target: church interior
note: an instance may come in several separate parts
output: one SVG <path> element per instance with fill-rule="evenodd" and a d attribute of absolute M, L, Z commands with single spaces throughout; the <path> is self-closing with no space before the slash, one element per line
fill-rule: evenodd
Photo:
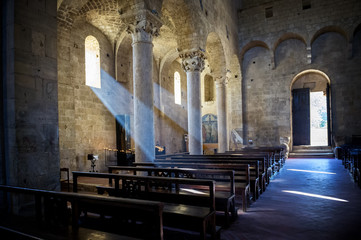
<path fill-rule="evenodd" d="M 339 239 L 343 236 L 358 240 L 361 211 L 360 172 L 361 150 L 361 96 L 357 93 L 361 87 L 361 0 L 89 0 L 2 0 L 1 5 L 1 40 L 0 200 L 0 234 L 11 239 L 71 239 L 97 239 L 312 239 Z M 342 220 L 351 222 L 348 228 L 335 228 L 327 234 L 324 230 L 304 230 L 315 222 L 299 223 L 295 219 L 305 217 L 319 222 L 318 211 L 340 213 L 327 204 L 306 206 L 289 224 L 269 231 L 256 218 L 268 219 L 264 225 L 286 220 L 259 204 L 266 202 L 276 208 L 290 204 L 295 208 L 301 200 L 278 199 L 278 186 L 291 188 L 290 181 L 301 188 L 312 186 L 312 190 L 331 188 L 322 195 L 336 195 L 349 203 L 337 221 L 325 213 L 319 227 L 332 228 Z M 31 215 L 41 224 L 20 230 L 18 226 Z M 302 225 L 292 237 L 282 230 L 292 231 L 295 225 Z M 119 221 L 127 234 L 109 229 L 119 227 Z M 314 172 L 331 175 L 323 178 L 312 176 Z M 310 176 L 296 168 L 311 168 Z M 189 207 L 186 214 L 178 209 L 181 204 Z M 225 189 L 233 196 L 225 198 L 220 192 Z M 108 226 L 97 230 L 94 225 Z M 172 232 L 179 227 L 182 234 Z M 22 215 L 20 220 L 12 215 Z M 282 214 L 292 215 L 291 211 Z"/>

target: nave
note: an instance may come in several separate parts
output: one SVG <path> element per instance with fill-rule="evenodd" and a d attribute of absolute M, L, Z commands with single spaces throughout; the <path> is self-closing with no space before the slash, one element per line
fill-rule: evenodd
<path fill-rule="evenodd" d="M 232 240 L 283 239 L 287 240 L 310 239 L 361 239 L 361 233 L 360 229 L 361 223 L 361 190 L 353 180 L 349 172 L 342 164 L 342 160 L 334 159 L 301 159 L 289 158 L 281 170 L 273 176 L 265 192 L 261 194 L 258 200 L 250 205 L 246 212 L 238 208 L 238 218 L 228 228 L 222 229 L 220 235 L 222 240 Z M 80 227 L 76 239 L 126 239 L 117 234 L 105 231 Z M 199 239 L 198 235 L 176 232 L 166 227 L 164 234 L 164 239 L 173 240 L 188 240 Z M 71 232 L 58 232 L 54 230 L 52 234 L 47 231 L 41 234 L 44 239 L 68 239 L 74 237 Z M 18 231 L 31 228 L 18 222 Z M 38 232 L 33 229 L 30 233 L 36 236 Z M 5 222 L 11 219 L 2 219 L 3 226 L 6 226 Z M 305 194 L 314 194 L 309 197 Z"/>
<path fill-rule="evenodd" d="M 273 177 L 269 186 L 257 202 L 253 203 L 247 212 L 243 213 L 239 213 L 238 219 L 229 229 L 222 231 L 222 239 L 227 240 L 232 240 L 283 239 L 287 240 L 310 239 L 325 239 L 330 240 L 335 239 L 361 239 L 361 190 L 353 181 L 348 171 L 344 167 L 341 160 L 333 159 L 296 159 L 288 158 L 286 164 L 277 175 Z M 307 193 L 321 195 L 318 197 L 299 195 L 303 193 Z M 331 197 L 336 199 L 325 199 L 320 197 Z M 293 193 L 284 191 L 294 191 Z"/>

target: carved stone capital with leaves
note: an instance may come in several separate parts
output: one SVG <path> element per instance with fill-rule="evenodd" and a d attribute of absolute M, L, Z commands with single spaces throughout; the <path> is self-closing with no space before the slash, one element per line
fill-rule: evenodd
<path fill-rule="evenodd" d="M 200 72 L 204 70 L 204 64 L 205 66 L 204 60 L 206 59 L 205 55 L 202 51 L 198 50 L 194 50 L 192 51 L 184 52 L 179 55 L 182 60 L 182 68 L 183 68 L 185 72 L 200 71 Z"/>
<path fill-rule="evenodd" d="M 151 43 L 153 38 L 159 36 L 159 30 L 162 25 L 161 21 L 157 15 L 148 10 L 139 10 L 136 12 L 129 12 L 121 15 L 121 18 L 128 26 L 126 31 L 130 34 L 132 34 L 133 44 L 137 42 L 147 42 Z"/>
<path fill-rule="evenodd" d="M 221 87 L 222 85 L 222 87 L 227 85 L 228 83 L 228 77 L 224 76 L 220 76 L 222 77 L 217 77 L 215 81 L 216 83 L 216 87 Z"/>

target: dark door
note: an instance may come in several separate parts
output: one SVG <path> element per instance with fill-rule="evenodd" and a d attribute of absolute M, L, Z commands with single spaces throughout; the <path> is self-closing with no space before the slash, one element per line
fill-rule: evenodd
<path fill-rule="evenodd" d="M 330 96 L 330 92 L 331 90 L 329 84 L 327 84 L 326 92 L 327 110 L 327 116 L 328 138 L 328 146 L 331 146 L 331 138 L 332 134 L 331 129 L 332 124 L 331 119 L 331 113 Z"/>
<path fill-rule="evenodd" d="M 303 88 L 301 89 L 295 89 L 292 91 L 293 99 L 292 107 L 293 131 L 293 145 L 310 145 L 310 88 Z"/>
<path fill-rule="evenodd" d="M 130 147 L 130 119 L 129 115 L 116 115 L 116 145 L 118 150 L 117 153 L 117 165 L 129 165 L 129 164 L 126 152 Z"/>

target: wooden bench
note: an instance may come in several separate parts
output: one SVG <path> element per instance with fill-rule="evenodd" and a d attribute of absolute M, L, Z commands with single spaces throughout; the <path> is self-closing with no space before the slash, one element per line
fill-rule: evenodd
<path fill-rule="evenodd" d="M 142 167 L 134 167 L 112 166 L 108 166 L 108 172 L 111 173 L 115 173 L 115 172 L 123 174 L 144 175 L 145 172 L 147 176 L 162 177 L 189 178 L 196 179 L 200 179 L 215 180 L 215 204 L 216 210 L 224 212 L 225 218 L 225 226 L 229 226 L 231 221 L 237 218 L 237 209 L 235 203 L 235 188 L 234 171 L 232 170 L 199 169 L 166 168 Z M 203 189 L 198 186 L 195 186 L 196 189 L 201 190 Z M 101 191 L 102 187 L 100 186 L 96 188 Z"/>
<path fill-rule="evenodd" d="M 261 190 L 264 191 L 266 187 L 267 186 L 265 185 L 269 183 L 269 179 L 271 175 L 272 174 L 267 171 L 272 168 L 270 168 L 269 163 L 265 154 L 256 154 L 258 155 L 252 154 L 253 155 L 247 154 L 218 154 L 214 155 L 190 155 L 181 157 L 181 156 L 172 157 L 164 160 L 156 159 L 155 162 L 162 162 L 166 161 L 171 162 L 184 159 L 199 160 L 205 159 L 207 161 L 223 160 L 226 163 L 240 163 L 237 161 L 244 161 L 255 160 L 259 162 L 259 171 L 258 169 L 260 182 Z M 252 164 L 250 167 L 251 167 L 252 170 Z"/>
<path fill-rule="evenodd" d="M 94 173 L 92 172 L 79 172 L 73 171 L 73 191 L 77 191 L 78 177 L 106 178 L 114 180 L 113 186 L 108 188 L 100 188 L 105 191 L 99 194 L 106 192 L 110 195 L 120 197 L 145 200 L 160 201 L 164 203 L 163 216 L 164 225 L 180 229 L 195 230 L 200 232 L 200 239 L 206 239 L 207 231 L 211 234 L 212 239 L 219 238 L 219 228 L 216 227 L 215 216 L 216 218 L 215 203 L 215 182 L 211 180 L 176 178 L 137 176 L 126 174 Z M 204 192 L 189 193 L 194 186 L 204 186 Z"/>
<path fill-rule="evenodd" d="M 244 147 L 244 148 L 233 151 L 226 151 L 227 154 L 267 154 L 268 156 L 269 163 L 272 168 L 273 173 L 280 170 L 280 168 L 284 165 L 285 161 L 285 154 L 286 150 L 284 146 L 275 146 L 271 147 Z"/>
<path fill-rule="evenodd" d="M 182 163 L 186 164 L 188 163 L 221 164 L 219 165 L 226 164 L 249 164 L 250 170 L 250 188 L 254 202 L 258 198 L 263 187 L 263 183 L 265 180 L 265 174 L 262 172 L 260 172 L 259 159 L 253 159 L 231 158 L 214 155 L 192 155 L 187 157 L 180 157 L 162 160 L 157 159 L 154 163 L 159 166 L 167 166 L 163 164 L 171 163 L 175 164 Z M 222 166 L 218 166 L 220 170 Z M 229 169 L 228 167 L 225 169 Z M 264 169 L 264 167 L 261 168 Z M 236 175 L 237 177 L 237 172 Z"/>
<path fill-rule="evenodd" d="M 69 236 L 67 233 L 70 218 L 73 229 L 75 235 L 82 224 L 80 220 L 80 213 L 83 211 L 95 213 L 112 217 L 118 227 L 119 228 L 124 221 L 119 221 L 121 220 L 142 222 L 143 230 L 147 228 L 147 234 L 142 236 L 151 239 L 163 239 L 163 203 L 154 201 L 133 200 L 121 198 L 66 192 L 59 192 L 8 186 L 0 185 L 0 190 L 15 196 L 22 194 L 33 196 L 33 203 L 35 211 L 35 222 L 42 224 L 54 226 L 58 228 L 65 229 L 64 235 Z M 11 210 L 9 205 L 8 211 L 13 216 L 17 214 Z M 139 232 L 130 232 L 127 234 L 139 235 Z M 39 230 L 39 236 L 45 233 Z M 28 222 L 32 227 L 34 221 Z M 25 230 L 27 225 L 23 225 Z M 128 237 L 124 235 L 124 240 Z M 118 237 L 123 239 L 123 235 Z M 28 201 L 32 198 L 27 197 Z M 20 231 L 25 234 L 24 230 Z M 98 220 L 101 221 L 100 217 Z"/>
<path fill-rule="evenodd" d="M 205 169 L 226 170 L 233 170 L 235 173 L 235 192 L 237 197 L 237 195 L 241 196 L 242 202 L 242 207 L 243 211 L 246 211 L 250 203 L 249 201 L 251 188 L 250 181 L 250 166 L 247 164 L 227 164 L 221 163 L 223 164 L 211 163 L 195 163 L 189 162 L 169 163 L 165 162 L 163 163 L 155 163 L 156 167 L 177 168 Z"/>

